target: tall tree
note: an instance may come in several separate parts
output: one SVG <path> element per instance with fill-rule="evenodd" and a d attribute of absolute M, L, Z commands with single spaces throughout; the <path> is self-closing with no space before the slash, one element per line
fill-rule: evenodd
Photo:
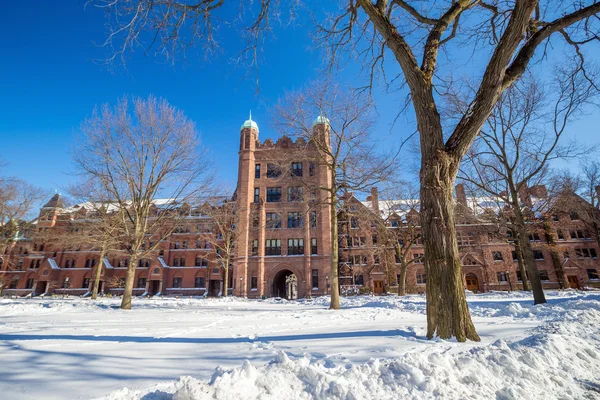
<path fill-rule="evenodd" d="M 93 277 L 91 295 L 91 300 L 97 300 L 104 261 L 110 254 L 119 253 L 122 247 L 121 239 L 122 229 L 122 220 L 118 211 L 118 205 L 112 202 L 105 191 L 102 184 L 91 179 L 86 182 L 75 186 L 70 189 L 72 196 L 80 202 L 78 214 L 74 222 L 79 226 L 75 229 L 67 231 L 61 236 L 64 242 L 61 247 L 85 247 L 93 251 L 99 251 L 99 259 L 93 271 Z"/>
<path fill-rule="evenodd" d="M 320 28 L 317 43 L 328 48 L 333 66 L 342 54 L 358 57 L 369 75 L 369 86 L 373 85 L 377 71 L 383 72 L 382 78 L 402 76 L 409 92 L 420 138 L 421 164 L 421 211 L 427 280 L 427 337 L 456 338 L 460 341 L 479 339 L 468 311 L 456 238 L 452 191 L 460 163 L 503 92 L 511 86 L 528 69 L 540 47 L 546 55 L 552 50 L 561 51 L 566 47 L 573 48 L 580 69 L 585 67 L 583 46 L 599 40 L 597 15 L 600 11 L 600 2 L 577 2 L 518 0 L 508 2 L 472 0 L 430 1 L 419 2 L 406 0 L 346 0 L 337 10 L 315 13 Z M 216 0 L 204 0 L 193 3 L 180 0 L 96 0 L 96 4 L 104 6 L 110 15 L 108 45 L 113 45 L 117 56 L 139 45 L 172 55 L 197 41 L 212 46 L 216 45 L 212 21 L 227 2 Z M 475 54 L 481 58 L 484 72 L 477 72 L 477 88 L 466 112 L 455 124 L 443 121 L 438 105 L 440 96 L 454 76 Z M 251 45 L 249 53 L 254 54 L 264 31 L 271 28 L 269 15 L 281 15 L 278 1 L 261 1 L 253 18 L 242 18 Z M 547 46 L 554 37 L 568 45 Z M 545 64 L 548 57 L 536 59 L 539 64 Z M 451 56 L 439 58 L 446 52 Z"/>
<path fill-rule="evenodd" d="M 201 192 L 205 196 L 212 178 L 206 158 L 202 154 L 195 126 L 184 114 L 163 100 L 151 96 L 147 98 L 120 99 L 115 106 L 105 105 L 95 110 L 91 117 L 82 122 L 81 133 L 73 153 L 76 168 L 86 178 L 97 183 L 118 210 L 121 233 L 119 237 L 122 249 L 128 254 L 129 260 L 121 308 L 130 310 L 136 267 L 140 259 L 151 257 L 153 253 L 187 214 L 190 205 L 194 203 Z"/>
<path fill-rule="evenodd" d="M 520 271 L 525 285 L 527 276 L 531 284 L 535 305 L 546 302 L 529 237 L 528 227 L 536 218 L 535 212 L 547 207 L 547 193 L 540 199 L 542 204 L 534 204 L 530 197 L 529 188 L 544 181 L 551 161 L 560 158 L 564 159 L 578 157 L 583 153 L 574 142 L 565 142 L 568 125 L 598 92 L 579 71 L 569 76 L 569 71 L 561 68 L 557 71 L 555 84 L 550 91 L 544 91 L 543 84 L 529 76 L 504 92 L 491 114 L 474 145 L 467 154 L 458 177 L 508 206 L 511 215 L 509 227 L 515 234 L 527 273 Z"/>
<path fill-rule="evenodd" d="M 325 204 L 330 208 L 331 230 L 331 309 L 340 309 L 338 272 L 339 258 L 338 212 L 342 206 L 344 194 L 350 192 L 365 192 L 372 186 L 386 179 L 392 171 L 394 157 L 387 157 L 377 152 L 373 134 L 374 113 L 372 101 L 364 94 L 357 94 L 329 81 L 318 81 L 306 86 L 303 90 L 288 93 L 277 106 L 274 113 L 275 125 L 282 133 L 304 139 L 308 147 L 316 148 L 317 152 L 307 152 L 307 160 L 315 163 L 318 168 L 324 168 L 328 174 L 329 182 L 323 186 L 315 187 L 308 183 L 309 191 L 318 193 L 312 204 Z M 309 158 L 311 154 L 315 154 L 314 159 Z"/>
<path fill-rule="evenodd" d="M 380 205 L 381 218 L 378 226 L 381 233 L 378 236 L 378 242 L 387 247 L 393 248 L 396 262 L 400 264 L 399 270 L 398 289 L 398 295 L 403 297 L 406 293 L 406 280 L 408 267 L 418 260 L 413 255 L 413 247 L 417 242 L 421 240 L 421 234 L 419 212 L 418 189 L 414 188 L 410 183 L 401 183 L 401 185 L 382 191 Z"/>
<path fill-rule="evenodd" d="M 210 235 L 206 236 L 207 240 L 216 253 L 218 267 L 223 271 L 223 287 L 221 292 L 223 296 L 228 296 L 230 268 L 233 262 L 235 242 L 241 237 L 241 232 L 242 228 L 238 222 L 238 214 L 236 211 L 236 202 L 223 196 L 222 198 L 215 197 L 214 201 L 210 201 L 202 207 L 201 212 L 210 218 L 212 228 Z"/>
<path fill-rule="evenodd" d="M 593 160 L 587 160 L 581 163 L 581 173 L 575 175 L 570 171 L 565 171 L 558 176 L 557 188 L 559 192 L 558 200 L 555 206 L 556 210 L 571 212 L 585 224 L 588 230 L 592 233 L 600 247 L 600 162 Z M 578 195 L 581 199 L 576 198 Z"/>

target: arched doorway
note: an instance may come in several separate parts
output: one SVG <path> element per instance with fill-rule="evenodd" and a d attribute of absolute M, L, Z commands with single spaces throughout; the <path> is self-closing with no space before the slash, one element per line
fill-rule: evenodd
<path fill-rule="evenodd" d="M 296 281 L 290 276 L 295 276 L 292 271 L 288 270 L 281 270 L 275 277 L 273 281 L 273 296 L 286 298 L 287 300 L 297 297 L 297 289 L 296 282 L 291 283 L 291 281 Z"/>
<path fill-rule="evenodd" d="M 472 273 L 468 273 L 465 278 L 467 291 L 468 290 L 474 292 L 478 292 L 479 290 L 479 284 L 478 279 L 476 275 Z"/>

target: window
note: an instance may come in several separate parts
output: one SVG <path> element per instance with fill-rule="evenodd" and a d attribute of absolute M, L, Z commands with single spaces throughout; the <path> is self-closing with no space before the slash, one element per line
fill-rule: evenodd
<path fill-rule="evenodd" d="M 208 265 L 208 260 L 205 258 L 202 259 L 201 267 L 202 267 L 206 268 Z"/>
<path fill-rule="evenodd" d="M 290 228 L 299 228 L 303 227 L 303 219 L 302 215 L 298 212 L 292 212 L 288 213 L 288 222 L 287 227 Z"/>
<path fill-rule="evenodd" d="M 180 277 L 174 277 L 173 280 L 173 288 L 181 288 L 182 286 L 182 278 Z"/>
<path fill-rule="evenodd" d="M 493 251 L 492 253 L 492 257 L 494 261 L 503 261 L 503 257 L 501 252 L 499 251 Z"/>
<path fill-rule="evenodd" d="M 279 167 L 275 164 L 269 164 L 271 163 L 267 164 L 267 178 L 277 178 L 281 175 L 281 171 Z"/>
<path fill-rule="evenodd" d="M 180 242 L 176 241 L 174 244 L 174 249 L 178 249 L 182 246 L 180 246 Z"/>
<path fill-rule="evenodd" d="M 183 256 L 180 260 L 180 267 L 185 267 L 186 265 L 186 260 Z"/>
<path fill-rule="evenodd" d="M 85 268 L 90 268 L 91 262 L 91 260 L 90 259 L 86 259 L 85 264 Z M 119 266 L 120 268 L 120 265 Z"/>
<path fill-rule="evenodd" d="M 26 289 L 32 289 L 34 284 L 34 278 L 29 278 L 26 282 Z"/>
<path fill-rule="evenodd" d="M 309 176 L 314 176 L 315 174 L 315 166 L 314 162 L 310 162 L 309 165 Z"/>
<path fill-rule="evenodd" d="M 553 221 L 559 221 L 559 219 L 558 215 L 555 214 L 553 215 L 552 216 Z"/>
<path fill-rule="evenodd" d="M 311 281 L 313 290 L 319 288 L 319 274 L 317 269 L 313 269 L 312 272 L 311 277 Z"/>
<path fill-rule="evenodd" d="M 10 289 L 16 289 L 19 281 L 20 280 L 16 277 L 15 277 L 10 281 L 9 288 Z"/>
<path fill-rule="evenodd" d="M 564 234 L 561 229 L 557 230 L 557 234 L 558 240 L 565 240 Z"/>
<path fill-rule="evenodd" d="M 595 249 L 593 248 L 587 249 L 589 248 L 583 248 L 581 249 L 575 249 L 576 254 L 579 259 L 586 258 L 597 258 L 597 254 Z"/>
<path fill-rule="evenodd" d="M 311 241 L 311 255 L 317 255 L 318 253 L 317 240 L 316 238 L 312 238 Z"/>
<path fill-rule="evenodd" d="M 535 260 L 544 260 L 543 252 L 540 250 L 533 250 L 533 255 Z"/>
<path fill-rule="evenodd" d="M 349 260 L 352 265 L 366 265 L 367 263 L 367 256 L 355 255 L 354 256 L 350 256 L 350 258 Z"/>
<path fill-rule="evenodd" d="M 302 177 L 303 175 L 302 167 L 302 163 L 300 162 L 292 162 L 291 167 L 291 175 L 293 176 Z"/>
<path fill-rule="evenodd" d="M 312 228 L 316 228 L 317 226 L 317 215 L 316 211 L 311 211 L 310 214 L 310 227 Z"/>
<path fill-rule="evenodd" d="M 63 267 L 67 268 L 70 268 L 71 260 L 67 259 L 65 262 L 65 266 Z"/>
<path fill-rule="evenodd" d="M 372 242 L 373 246 L 376 246 L 377 244 L 377 237 L 378 236 L 374 235 L 372 237 Z"/>
<path fill-rule="evenodd" d="M 579 216 L 577 212 L 571 212 L 570 215 L 570 219 L 573 220 L 579 220 Z"/>
<path fill-rule="evenodd" d="M 200 257 L 196 257 L 195 259 L 195 263 L 193 264 L 197 267 L 200 267 L 201 265 L 201 259 Z"/>
<path fill-rule="evenodd" d="M 278 213 L 266 213 L 266 228 L 269 229 L 277 229 L 281 228 L 281 215 Z"/>
<path fill-rule="evenodd" d="M 281 200 L 281 188 L 279 187 L 270 187 L 272 188 L 267 188 L 266 193 L 267 191 L 266 200 L 268 202 L 280 202 Z"/>
<path fill-rule="evenodd" d="M 260 177 L 260 164 L 255 164 L 255 179 L 259 179 Z"/>
<path fill-rule="evenodd" d="M 422 264 L 424 261 L 424 254 L 420 253 L 415 253 L 414 256 L 414 263 L 417 264 Z"/>
<path fill-rule="evenodd" d="M 258 278 L 254 276 L 252 277 L 251 278 L 251 290 L 257 290 L 258 284 Z"/>
<path fill-rule="evenodd" d="M 417 272 L 416 277 L 417 284 L 426 284 L 426 274 L 424 273 L 418 273 Z"/>
<path fill-rule="evenodd" d="M 267 239 L 265 242 L 265 255 L 269 256 L 274 255 L 281 255 L 281 240 L 279 239 Z"/>
<path fill-rule="evenodd" d="M 303 188 L 298 186 L 296 187 L 288 187 L 287 198 L 287 202 L 292 202 L 303 201 Z"/>
<path fill-rule="evenodd" d="M 252 241 L 251 255 L 254 256 L 258 255 L 258 240 L 256 239 Z"/>
<path fill-rule="evenodd" d="M 357 218 L 353 217 L 352 216 L 350 220 L 351 228 L 354 229 L 358 229 L 359 227 L 359 223 Z"/>
<path fill-rule="evenodd" d="M 205 288 L 205 278 L 203 277 L 197 277 L 195 278 L 194 287 L 197 288 Z"/>
<path fill-rule="evenodd" d="M 593 280 L 598 280 L 599 278 L 598 273 L 596 269 L 587 269 L 588 279 Z"/>
<path fill-rule="evenodd" d="M 380 262 L 380 257 L 378 255 L 374 255 L 374 265 L 378 265 Z"/>
<path fill-rule="evenodd" d="M 352 246 L 355 247 L 364 247 L 366 242 L 366 238 L 364 237 L 353 237 L 352 240 Z"/>
<path fill-rule="evenodd" d="M 538 242 L 541 241 L 539 234 L 534 232 L 535 233 L 529 234 L 529 239 L 530 243 L 532 241 Z"/>
<path fill-rule="evenodd" d="M 576 230 L 578 231 L 570 231 L 570 235 L 572 239 L 576 239 L 583 240 L 587 238 L 585 237 L 590 235 L 588 234 L 589 235 L 584 234 L 584 232 L 580 230 Z"/>
<path fill-rule="evenodd" d="M 459 246 L 463 246 L 472 245 L 473 243 L 473 239 L 472 232 L 468 232 L 467 234 L 459 232 L 458 234 L 457 232 L 457 243 Z"/>
<path fill-rule="evenodd" d="M 513 250 L 512 253 L 512 257 L 513 261 L 518 261 L 518 256 L 517 252 Z"/>
<path fill-rule="evenodd" d="M 508 277 L 506 272 L 497 272 L 497 277 L 498 283 L 507 283 L 508 281 Z"/>
<path fill-rule="evenodd" d="M 356 276 L 355 277 L 355 284 L 363 286 L 364 284 L 364 279 L 363 275 L 358 275 Z"/>
<path fill-rule="evenodd" d="M 547 270 L 539 270 L 539 272 L 540 280 L 545 281 L 549 281 L 549 277 L 548 272 Z"/>
<path fill-rule="evenodd" d="M 288 239 L 288 255 L 303 255 L 304 253 L 304 240 L 300 238 L 298 239 L 294 239 L 290 238 L 292 239 Z"/>
<path fill-rule="evenodd" d="M 174 258 L 173 263 L 173 267 L 179 267 L 179 258 Z"/>
<path fill-rule="evenodd" d="M 395 220 L 391 220 L 391 227 L 395 228 L 399 227 L 399 221 L 394 219 Z"/>
<path fill-rule="evenodd" d="M 508 242 L 514 242 L 514 235 L 512 231 L 510 230 L 509 229 L 506 233 L 506 235 Z"/>
<path fill-rule="evenodd" d="M 147 279 L 143 277 L 139 277 L 138 280 L 137 288 L 146 288 L 146 285 Z"/>
<path fill-rule="evenodd" d="M 254 191 L 254 203 L 259 203 L 260 199 L 260 190 L 259 188 L 255 188 Z"/>
<path fill-rule="evenodd" d="M 517 280 L 520 282 L 522 282 L 522 278 L 521 271 L 519 270 L 516 271 Z"/>

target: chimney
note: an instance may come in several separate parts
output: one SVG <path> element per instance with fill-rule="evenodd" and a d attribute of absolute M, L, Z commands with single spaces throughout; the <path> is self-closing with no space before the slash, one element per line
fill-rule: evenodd
<path fill-rule="evenodd" d="M 373 210 L 378 214 L 379 214 L 379 206 L 378 195 L 378 191 L 377 187 L 372 187 L 371 190 L 371 194 L 370 198 L 372 205 Z"/>
<path fill-rule="evenodd" d="M 547 189 L 545 185 L 541 184 L 537 185 L 535 185 L 530 188 L 529 193 L 530 195 L 535 197 L 538 198 L 543 198 L 547 197 Z"/>
<path fill-rule="evenodd" d="M 519 197 L 522 203 L 526 205 L 526 206 L 530 208 L 532 207 L 532 203 L 530 195 L 529 189 L 526 184 L 523 184 L 520 190 L 519 191 Z"/>
<path fill-rule="evenodd" d="M 457 184 L 455 187 L 457 202 L 465 207 L 467 207 L 467 199 L 465 189 L 463 184 Z"/>

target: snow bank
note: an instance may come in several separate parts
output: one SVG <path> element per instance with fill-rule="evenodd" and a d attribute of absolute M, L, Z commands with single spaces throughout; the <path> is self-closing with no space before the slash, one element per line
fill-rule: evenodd
<path fill-rule="evenodd" d="M 327 360 L 291 359 L 283 352 L 279 352 L 275 360 L 268 364 L 257 368 L 245 360 L 242 366 L 227 370 L 218 368 L 208 382 L 186 376 L 173 383 L 158 385 L 148 390 L 120 389 L 103 399 L 149 400 L 248 399 L 338 399 L 342 400 L 369 399 L 456 399 L 460 398 L 481 399 L 567 399 L 600 398 L 600 331 L 600 295 L 591 295 L 580 299 L 566 299 L 541 306 L 532 306 L 528 303 L 505 302 L 487 313 L 517 318 L 539 318 L 545 322 L 524 339 L 512 342 L 498 340 L 491 344 L 457 352 L 449 350 L 459 344 L 437 340 L 441 345 L 409 352 L 399 357 L 385 360 L 375 359 L 363 364 L 334 365 Z M 369 306 L 368 297 L 343 300 L 347 308 L 358 305 Z M 372 298 L 371 302 L 380 303 L 386 306 L 403 306 L 411 302 Z M 491 306 L 480 296 L 481 305 L 471 304 L 476 314 Z"/>

